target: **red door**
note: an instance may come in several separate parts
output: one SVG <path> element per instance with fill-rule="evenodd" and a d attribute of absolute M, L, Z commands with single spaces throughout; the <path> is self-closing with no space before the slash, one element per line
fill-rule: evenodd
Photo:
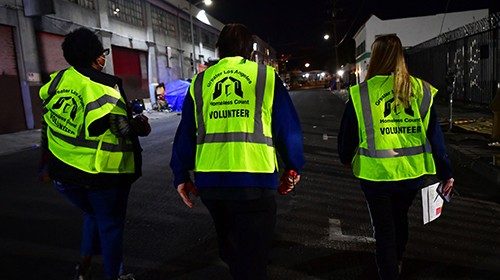
<path fill-rule="evenodd" d="M 129 100 L 137 98 L 140 99 L 149 98 L 147 71 L 147 53 L 142 51 L 114 46 L 112 48 L 112 56 L 114 71 L 115 75 L 119 77 L 123 80 L 123 86 L 126 94 Z"/>
<path fill-rule="evenodd" d="M 12 27 L 0 25 L 0 108 L 0 134 L 10 133 L 27 129 L 21 90 L 17 66 L 15 46 L 13 36 L 13 29 Z"/>

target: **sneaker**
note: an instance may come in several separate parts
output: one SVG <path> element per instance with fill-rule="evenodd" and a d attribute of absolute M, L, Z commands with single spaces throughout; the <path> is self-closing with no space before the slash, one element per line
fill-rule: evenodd
<path fill-rule="evenodd" d="M 75 275 L 76 274 L 74 279 L 77 280 L 91 280 L 91 276 L 90 269 L 91 271 L 90 266 L 85 273 L 82 273 L 80 266 L 81 265 L 77 265 L 75 269 L 76 271 Z"/>
<path fill-rule="evenodd" d="M 130 274 L 132 273 L 128 274 L 127 274 L 119 276 L 118 280 L 135 280 L 135 278 L 134 274 Z"/>

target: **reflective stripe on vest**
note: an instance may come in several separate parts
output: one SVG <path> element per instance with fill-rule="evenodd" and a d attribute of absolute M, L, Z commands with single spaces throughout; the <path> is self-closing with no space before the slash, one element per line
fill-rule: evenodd
<path fill-rule="evenodd" d="M 50 133 L 56 137 L 71 145 L 81 147 L 96 149 L 99 147 L 99 141 L 89 140 L 80 137 L 74 138 L 61 134 L 55 131 L 49 127 Z M 101 143 L 101 150 L 112 152 L 133 152 L 133 145 L 126 143 L 123 141 L 119 141 L 119 144 L 105 143 L 106 142 Z"/>
<path fill-rule="evenodd" d="M 123 101 L 117 98 L 107 95 L 103 95 L 105 96 L 102 96 L 96 100 L 87 104 L 86 107 L 85 112 L 85 116 L 91 111 L 100 108 L 103 104 L 108 103 L 110 103 L 117 106 L 125 111 L 126 111 L 126 106 Z"/>
<path fill-rule="evenodd" d="M 237 132 L 235 133 L 206 133 L 203 115 L 203 94 L 202 89 L 204 72 L 199 73 L 194 83 L 194 90 L 197 114 L 198 128 L 197 144 L 224 142 L 243 142 L 265 144 L 269 146 L 273 146 L 272 138 L 264 135 L 262 120 L 262 107 L 264 96 L 266 81 L 267 70 L 266 69 L 266 65 L 259 64 L 257 72 L 256 93 L 256 99 L 254 123 L 254 133 Z"/>
<path fill-rule="evenodd" d="M 363 117 L 367 136 L 367 148 L 359 147 L 359 154 L 362 155 L 374 158 L 387 158 L 403 156 L 409 156 L 432 152 L 430 144 L 427 138 L 425 145 L 420 146 L 383 150 L 378 150 L 375 148 L 374 129 L 372 113 L 370 99 L 368 91 L 368 85 L 366 81 L 359 85 L 360 93 L 360 99 L 363 112 Z M 430 108 L 431 100 L 432 96 L 431 95 L 429 83 L 423 82 L 423 98 L 420 107 L 420 115 L 422 120 L 425 119 Z"/>

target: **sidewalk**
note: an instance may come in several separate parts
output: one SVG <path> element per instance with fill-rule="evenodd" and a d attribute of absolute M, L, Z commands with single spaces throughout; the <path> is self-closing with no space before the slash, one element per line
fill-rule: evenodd
<path fill-rule="evenodd" d="M 39 129 L 35 129 L 6 134 L 0 134 L 0 156 L 6 155 L 14 153 L 31 149 L 35 149 L 40 146 L 41 134 L 40 136 L 41 130 Z M 154 111 L 148 112 L 145 111 L 143 114 L 149 118 L 150 122 L 154 122 L 156 119 L 169 117 L 178 114 L 175 112 L 169 112 L 171 113 Z"/>
<path fill-rule="evenodd" d="M 457 104 L 453 105 L 453 126 L 451 130 L 448 130 L 449 122 L 449 105 L 438 101 L 434 106 L 440 118 L 447 144 L 447 150 L 452 160 L 497 186 L 500 186 L 500 146 L 496 145 L 492 145 L 494 141 L 491 139 L 492 127 L 492 113 L 488 111 L 485 107 L 478 107 L 473 105 Z"/>

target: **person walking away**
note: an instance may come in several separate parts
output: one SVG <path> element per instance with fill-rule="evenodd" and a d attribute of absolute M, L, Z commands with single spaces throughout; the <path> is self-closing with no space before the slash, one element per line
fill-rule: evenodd
<path fill-rule="evenodd" d="M 195 76 L 184 102 L 182 118 L 175 136 L 170 165 L 174 174 L 174 185 L 183 201 L 189 208 L 194 207 L 190 194 L 199 195 L 212 216 L 217 234 L 220 258 L 228 265 L 233 279 L 267 279 L 267 265 L 270 246 L 276 223 L 276 204 L 274 195 L 277 190 L 279 177 L 276 150 L 285 164 L 280 194 L 288 194 L 300 180 L 300 171 L 304 164 L 302 136 L 299 120 L 289 94 L 273 68 L 249 60 L 252 48 L 252 35 L 243 24 L 228 24 L 222 29 L 216 45 L 221 58 L 219 62 Z M 194 170 L 194 182 L 190 180 L 189 170 Z"/>
<path fill-rule="evenodd" d="M 77 268 L 75 279 L 90 279 L 90 267 L 92 255 L 102 254 L 106 279 L 133 279 L 133 274 L 124 275 L 122 246 L 125 217 L 128 197 L 131 185 L 141 174 L 141 149 L 138 136 L 147 136 L 151 130 L 146 116 L 140 115 L 132 119 L 130 109 L 119 78 L 101 72 L 105 66 L 109 49 L 104 50 L 97 36 L 89 29 L 79 28 L 66 35 L 62 46 L 64 57 L 71 67 L 57 72 L 51 75 L 51 80 L 40 89 L 44 112 L 43 117 L 42 144 L 50 178 L 54 181 L 55 188 L 83 212 L 83 228 L 81 246 L 81 261 Z"/>
<path fill-rule="evenodd" d="M 444 186 L 445 192 L 451 192 L 454 181 L 448 156 L 445 148 L 443 135 L 437 121 L 436 113 L 432 106 L 437 90 L 427 82 L 409 75 L 404 59 L 401 41 L 396 35 L 379 36 L 372 45 L 372 54 L 367 75 L 367 80 L 350 88 L 350 99 L 346 105 L 341 124 L 338 139 L 338 149 L 341 162 L 352 167 L 354 175 L 358 178 L 368 204 L 376 241 L 376 259 L 380 279 L 397 279 L 400 273 L 403 256 L 408 239 L 408 222 L 407 213 L 417 193 L 424 183 L 423 175 L 435 173 Z"/>

